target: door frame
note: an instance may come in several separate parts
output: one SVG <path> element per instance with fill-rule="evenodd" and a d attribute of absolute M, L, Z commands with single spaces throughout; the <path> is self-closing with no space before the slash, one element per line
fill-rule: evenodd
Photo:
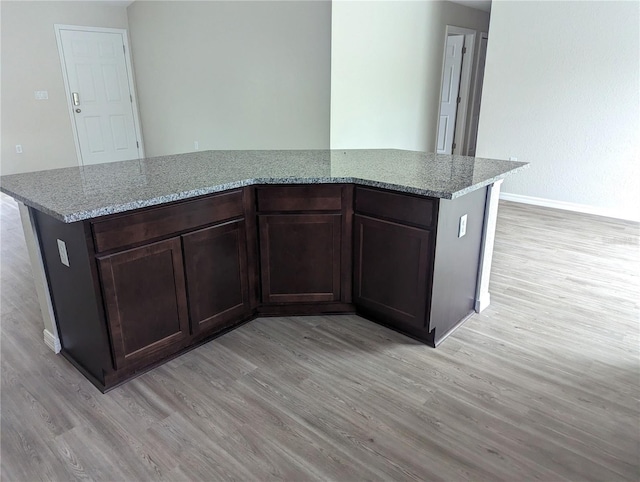
<path fill-rule="evenodd" d="M 128 33 L 126 29 L 113 28 L 93 27 L 59 24 L 54 24 L 55 33 L 63 79 L 66 96 L 66 102 L 70 117 L 73 136 L 79 166 L 84 166 L 75 119 L 71 98 L 71 94 L 64 56 L 61 34 L 61 30 L 67 30 L 82 31 L 98 33 L 113 33 L 121 35 L 125 49 L 125 62 L 127 70 L 127 76 L 130 93 L 132 97 L 132 109 L 135 133 L 139 144 L 138 150 L 140 158 L 144 158 L 144 144 L 140 124 L 137 98 L 133 74 L 133 68 L 130 53 L 130 48 L 128 38 Z"/>
<path fill-rule="evenodd" d="M 481 100 L 482 92 L 480 88 L 479 81 L 481 74 L 484 79 L 484 70 L 480 72 L 481 50 L 481 46 L 482 40 L 488 40 L 488 32 L 482 31 L 477 38 L 477 53 L 475 56 L 472 86 L 472 91 L 469 97 L 469 110 L 467 122 L 467 131 L 465 135 L 465 155 L 468 155 L 472 138 L 474 134 L 473 130 L 471 129 L 474 115 L 475 113 L 475 104 L 477 99 Z M 477 138 L 478 125 L 475 125 L 475 134 Z M 487 51 L 485 49 L 485 63 Z"/>
<path fill-rule="evenodd" d="M 437 105 L 438 112 L 437 113 L 436 134 L 434 148 L 435 153 L 437 150 L 437 135 L 439 131 L 440 117 L 440 112 L 442 101 L 442 91 L 444 70 L 447 39 L 448 35 L 464 35 L 466 52 L 463 54 L 459 90 L 458 94 L 461 99 L 456 112 L 456 120 L 454 134 L 454 139 L 456 146 L 452 151 L 452 155 L 459 155 L 465 153 L 466 149 L 465 134 L 468 110 L 473 62 L 475 55 L 476 37 L 477 31 L 471 29 L 449 25 L 447 25 L 445 31 L 443 42 L 441 75 L 440 78 L 439 101 Z"/>

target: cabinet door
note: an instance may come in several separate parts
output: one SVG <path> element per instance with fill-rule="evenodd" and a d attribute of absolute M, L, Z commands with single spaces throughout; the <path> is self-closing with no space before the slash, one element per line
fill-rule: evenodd
<path fill-rule="evenodd" d="M 355 214 L 354 219 L 354 301 L 356 305 L 374 314 L 380 315 L 381 320 L 392 325 L 397 322 L 421 329 L 427 328 L 426 316 L 430 290 L 427 285 L 430 279 L 432 251 L 431 235 L 428 231 Z"/>
<path fill-rule="evenodd" d="M 246 237 L 244 221 L 235 221 L 200 230 L 183 236 L 184 255 L 190 319 L 193 333 L 215 332 L 240 321 L 248 315 L 250 309 L 249 304 Z"/>
<path fill-rule="evenodd" d="M 338 301 L 340 297 L 341 239 L 341 224 L 342 216 L 338 214 L 306 214 L 302 215 L 283 214 L 279 215 L 259 215 L 261 276 L 262 280 L 262 297 L 264 303 L 293 302 L 321 302 Z"/>
<path fill-rule="evenodd" d="M 105 306 L 113 347 L 115 365 L 117 369 L 133 366 L 149 364 L 176 351 L 189 335 L 188 318 L 180 238 L 173 238 L 168 240 L 133 249 L 98 259 L 104 293 Z"/>

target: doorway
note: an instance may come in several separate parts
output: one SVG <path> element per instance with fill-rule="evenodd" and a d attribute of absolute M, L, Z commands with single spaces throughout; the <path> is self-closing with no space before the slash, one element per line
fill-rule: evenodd
<path fill-rule="evenodd" d="M 56 34 L 73 133 L 79 164 L 85 165 L 142 158 L 144 155 L 126 30 L 120 29 L 55 25 Z"/>
<path fill-rule="evenodd" d="M 469 98 L 471 91 L 471 78 L 476 38 L 476 31 L 469 29 L 447 25 L 445 33 L 440 98 L 435 151 L 440 154 L 466 154 L 467 145 L 464 141 L 467 121 Z"/>

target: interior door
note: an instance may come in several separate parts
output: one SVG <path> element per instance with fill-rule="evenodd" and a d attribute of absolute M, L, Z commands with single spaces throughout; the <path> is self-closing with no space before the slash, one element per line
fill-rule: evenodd
<path fill-rule="evenodd" d="M 444 154 L 451 154 L 453 151 L 453 147 L 458 99 L 464 42 L 464 35 L 448 35 L 446 43 L 443 74 L 440 112 L 437 137 L 437 153 Z"/>
<path fill-rule="evenodd" d="M 69 96 L 81 159 L 83 165 L 140 158 L 140 148 L 134 120 L 133 99 L 125 56 L 123 33 L 87 31 L 61 28 L 59 32 L 61 54 Z"/>

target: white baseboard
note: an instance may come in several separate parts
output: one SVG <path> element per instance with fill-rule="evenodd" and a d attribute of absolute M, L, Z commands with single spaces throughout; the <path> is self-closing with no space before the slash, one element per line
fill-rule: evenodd
<path fill-rule="evenodd" d="M 477 313 L 480 313 L 490 305 L 490 294 L 491 293 L 487 292 L 482 294 L 480 298 L 475 300 L 475 306 L 474 308 Z"/>
<path fill-rule="evenodd" d="M 57 354 L 61 351 L 61 346 L 59 338 L 46 329 L 43 330 L 44 340 L 45 344 L 50 348 Z"/>
<path fill-rule="evenodd" d="M 555 200 L 524 195 L 501 192 L 500 199 L 502 200 L 553 208 L 570 211 L 607 217 L 618 219 L 640 222 L 640 212 L 623 212 L 613 209 Z"/>

